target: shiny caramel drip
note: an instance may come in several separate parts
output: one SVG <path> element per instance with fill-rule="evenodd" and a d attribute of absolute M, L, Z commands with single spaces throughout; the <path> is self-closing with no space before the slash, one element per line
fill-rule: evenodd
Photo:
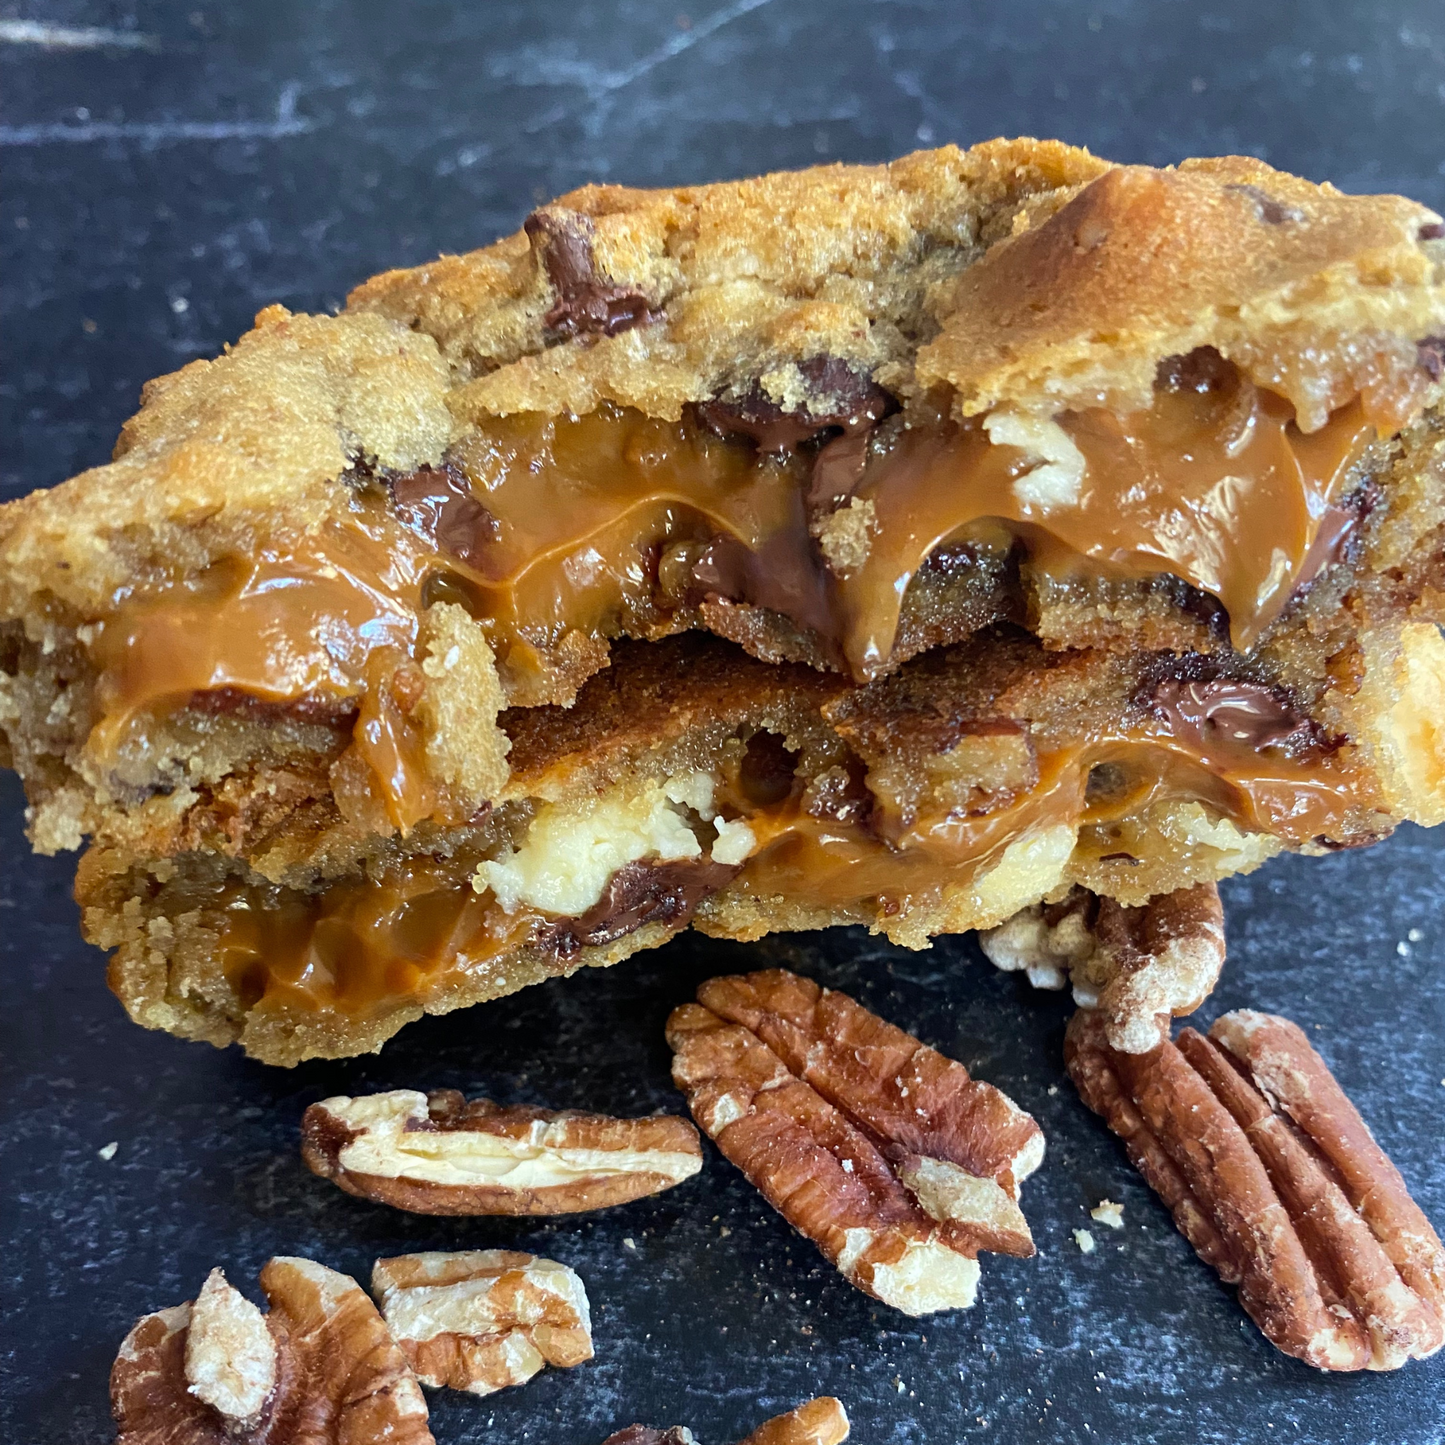
<path fill-rule="evenodd" d="M 906 585 L 931 552 L 948 542 L 997 531 L 1000 523 L 1022 539 L 1035 560 L 1054 575 L 1177 576 L 1224 603 L 1235 647 L 1246 651 L 1284 608 L 1299 581 L 1322 520 L 1375 431 L 1355 402 L 1312 435 L 1299 432 L 1288 404 L 1238 378 L 1224 393 L 1159 390 L 1150 410 L 1119 416 L 1099 409 L 1065 414 L 1056 419 L 1085 457 L 1085 469 L 1077 503 L 1045 509 L 1021 500 L 1015 484 L 1031 467 L 1019 447 L 993 444 L 979 424 L 904 432 L 888 455 L 875 459 L 854 494 L 874 503 L 874 540 L 865 564 L 840 584 L 846 655 L 855 676 L 877 676 L 892 652 Z"/>
<path fill-rule="evenodd" d="M 1319 565 L 1317 540 L 1354 462 L 1374 432 L 1359 403 L 1343 408 L 1318 433 L 1301 434 L 1283 402 L 1231 372 L 1227 383 L 1207 390 L 1162 389 L 1149 410 L 1120 417 L 1099 410 L 1064 414 L 1058 419 L 1087 461 L 1077 502 L 1044 510 L 1020 500 L 1015 484 L 1031 467 L 1019 447 L 992 444 L 979 425 L 908 428 L 864 467 L 854 495 L 873 504 L 871 551 L 846 579 L 828 574 L 809 535 L 807 457 L 767 455 L 687 421 L 670 423 L 610 405 L 584 417 L 500 417 L 462 444 L 439 486 L 469 488 L 479 508 L 451 489 L 438 494 L 473 511 L 463 549 L 447 552 L 450 529 L 419 526 L 430 482 L 412 486 L 398 516 L 380 485 L 354 497 L 345 516 L 303 536 L 281 538 L 186 581 L 124 599 L 95 627 L 102 716 L 91 749 L 104 757 L 120 743 L 132 718 L 222 688 L 275 700 L 362 695 L 373 651 L 413 646 L 418 608 L 439 597 L 464 602 L 482 624 L 504 666 L 514 649 L 531 656 L 573 630 L 599 638 L 622 634 L 631 615 L 655 616 L 658 558 L 673 543 L 691 543 L 690 586 L 782 612 L 835 647 L 860 679 L 886 667 L 908 583 L 932 551 L 945 542 L 988 534 L 1019 537 L 1041 565 L 1062 576 L 1174 574 L 1223 601 L 1237 647 L 1248 647 L 1284 607 L 1308 565 Z"/>
<path fill-rule="evenodd" d="M 822 910 L 866 920 L 932 906 L 982 877 L 1013 841 L 1051 826 L 1089 827 L 1133 816 L 1160 802 L 1201 802 L 1245 830 L 1266 832 L 1298 846 L 1341 832 L 1349 810 L 1369 802 L 1357 796 L 1351 772 L 1335 753 L 1300 762 L 1280 747 L 1253 748 L 1223 733 L 1204 739 L 1164 717 L 1148 716 L 1132 728 L 1102 733 L 1040 756 L 1038 785 L 995 810 L 973 815 L 922 813 L 897 839 L 888 842 L 863 825 L 808 815 L 794 793 L 753 808 L 747 817 L 760 845 L 730 885 L 730 891 L 802 910 Z M 526 910 L 507 916 L 489 895 L 473 892 L 468 867 L 424 857 L 393 868 L 374 881 L 345 882 L 317 895 L 268 904 L 242 886 L 233 888 L 214 915 L 222 929 L 216 952 L 227 977 L 247 1005 L 363 1013 L 389 1002 L 424 1001 L 434 991 L 556 931 L 556 919 Z M 1120 783 L 1095 798 L 1089 777 L 1101 764 L 1114 768 Z"/>

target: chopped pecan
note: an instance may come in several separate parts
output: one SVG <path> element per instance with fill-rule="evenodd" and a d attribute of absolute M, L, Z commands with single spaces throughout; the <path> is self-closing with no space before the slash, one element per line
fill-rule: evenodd
<path fill-rule="evenodd" d="M 196 1301 L 142 1317 L 123 1341 L 111 1375 L 111 1404 L 119 1430 L 117 1445 L 246 1445 L 356 1445 L 381 1439 L 399 1445 L 433 1445 L 426 1404 L 414 1375 L 367 1296 L 353 1280 L 306 1259 L 278 1257 L 269 1261 L 259 1277 L 271 1307 L 265 1316 L 213 1270 Z"/>
<path fill-rule="evenodd" d="M 740 1445 L 839 1445 L 848 1438 L 850 1431 L 849 1421 L 841 1402 L 832 1397 L 818 1397 L 757 1427 Z M 695 1437 L 687 1427 L 675 1426 L 662 1430 L 640 1425 L 632 1425 L 610 1436 L 602 1445 L 696 1445 Z"/>
<path fill-rule="evenodd" d="M 422 1384 L 484 1395 L 527 1381 L 547 1364 L 567 1368 L 593 1358 L 589 1302 L 581 1279 L 565 1265 L 519 1252 L 489 1250 L 452 1253 L 428 1252 L 377 1260 L 371 1282 L 387 1325 Z"/>
<path fill-rule="evenodd" d="M 966 1069 L 864 1009 L 850 998 L 783 970 L 712 979 L 699 988 L 699 1002 L 674 1011 L 666 1030 L 675 1055 L 672 1073 L 700 1124 L 782 1215 L 859 1288 L 910 1315 L 973 1304 L 981 1248 L 1024 1256 L 1034 1252 L 1029 1228 L 1017 1204 L 1018 1185 L 1042 1159 L 1043 1136 L 1034 1120 L 991 1086 L 971 1079 Z"/>
<path fill-rule="evenodd" d="M 523 1106 L 501 1106 L 483 1098 L 468 1102 L 455 1090 L 397 1090 L 358 1098 L 334 1097 L 309 1106 L 302 1120 L 302 1156 L 312 1171 L 359 1197 L 418 1213 L 460 1215 L 528 1215 L 579 1212 L 617 1204 L 665 1190 L 699 1172 L 702 1150 L 695 1130 L 684 1119 L 668 1116 L 628 1119 Z"/>
<path fill-rule="evenodd" d="M 1395 1170 L 1300 1029 L 1286 1019 L 1245 1010 L 1222 1016 L 1206 1037 L 1189 1028 L 1145 1055 L 1114 1050 L 1098 1015 L 1083 1009 L 1070 1021 L 1065 1063 L 1082 1097 L 1124 1141 L 1132 1161 L 1170 1209 L 1181 1232 L 1227 1283 L 1237 1284 L 1241 1303 L 1269 1340 L 1286 1353 L 1327 1370 L 1392 1369 L 1438 1350 L 1445 1339 L 1445 1250 Z"/>
<path fill-rule="evenodd" d="M 1222 969 L 1226 950 L 1222 907 L 1215 884 L 1206 883 L 1156 897 L 1141 907 L 1126 907 L 1076 886 L 1061 902 L 1032 905 L 978 938 L 983 951 L 996 966 L 1007 971 L 1024 971 L 1035 987 L 1061 988 L 1068 977 L 1079 1006 L 1096 1010 L 1111 1047 L 1134 1054 L 1148 1051 L 1169 1037 L 1170 1019 L 1193 1012 L 1211 992 Z"/>

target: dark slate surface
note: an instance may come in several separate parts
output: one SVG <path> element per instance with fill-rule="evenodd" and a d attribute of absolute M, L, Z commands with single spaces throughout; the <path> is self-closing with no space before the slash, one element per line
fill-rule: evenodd
<path fill-rule="evenodd" d="M 1060 1073 L 1064 1002 L 993 972 L 964 938 L 915 956 L 848 933 L 748 948 L 688 938 L 641 960 L 408 1030 L 379 1057 L 282 1072 L 133 1028 L 104 989 L 101 958 L 77 941 L 68 860 L 31 860 L 21 837 L 21 798 L 9 779 L 0 816 L 0 942 L 8 985 L 0 1015 L 0 1230 L 0 1439 L 43 1445 L 109 1439 L 104 1384 L 115 1346 L 136 1313 L 189 1298 L 214 1262 L 247 1288 L 269 1254 L 296 1251 L 363 1275 L 376 1255 L 410 1248 L 515 1245 L 551 1254 L 580 1270 L 595 1302 L 598 1360 L 483 1402 L 444 1394 L 433 1401 L 439 1441 L 594 1442 L 632 1419 L 687 1423 L 714 1445 L 811 1393 L 843 1397 L 860 1441 L 1191 1442 L 1425 1445 L 1445 1439 L 1445 1364 L 1429 1361 L 1390 1376 L 1322 1377 L 1272 1352 L 1188 1249 Z M 15 495 L 103 459 L 144 378 L 214 351 L 268 301 L 324 309 L 370 271 L 485 242 L 514 227 L 531 203 L 584 181 L 684 182 L 833 158 L 878 160 L 921 144 L 1022 132 L 1059 135 L 1128 161 L 1237 149 L 1352 189 L 1399 189 L 1445 209 L 1445 11 L 1436 0 L 1395 3 L 1130 3 L 784 0 L 492 4 L 60 3 L 0 3 L 3 491 Z M 779 959 L 855 994 L 1007 1090 L 1044 1122 L 1050 1153 L 1024 1196 L 1042 1252 L 1029 1263 L 988 1258 L 975 1311 L 916 1323 L 882 1310 L 840 1282 L 714 1154 L 702 1178 L 658 1199 L 567 1223 L 429 1222 L 352 1201 L 304 1172 L 295 1153 L 295 1125 L 305 1103 L 336 1090 L 451 1085 L 519 1100 L 629 1112 L 674 1106 L 660 1024 L 703 976 Z M 1243 1003 L 1287 1012 L 1306 1024 L 1430 1213 L 1445 1220 L 1441 842 L 1409 828 L 1375 851 L 1319 861 L 1283 860 L 1227 887 L 1232 962 L 1204 1017 Z M 1070 1237 L 1101 1196 L 1125 1202 L 1126 1229 L 1085 1258 Z M 27 43 L 21 22 L 110 31 L 75 45 Z"/>

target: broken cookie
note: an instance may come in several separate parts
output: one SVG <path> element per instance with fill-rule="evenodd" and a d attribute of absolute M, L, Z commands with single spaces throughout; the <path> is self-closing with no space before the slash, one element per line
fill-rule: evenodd
<path fill-rule="evenodd" d="M 570 1213 L 612 1206 L 670 1188 L 700 1171 L 702 1156 L 696 1130 L 683 1119 L 667 1115 L 632 1119 L 465 1099 L 457 1090 L 396 1090 L 367 1096 L 330 1098 L 309 1106 L 302 1119 L 302 1156 L 312 1171 L 358 1197 L 418 1213 L 452 1215 L 529 1215 Z"/>
<path fill-rule="evenodd" d="M 1195 1251 L 1238 1291 L 1241 1304 L 1274 1346 L 1322 1370 L 1394 1369 L 1438 1350 L 1445 1339 L 1445 1250 L 1399 1175 L 1300 1028 L 1286 1019 L 1246 1009 L 1225 1014 L 1203 1036 L 1192 1028 L 1144 1053 L 1127 1053 L 1112 1046 L 1103 1019 L 1081 1009 L 1068 1026 L 1065 1064 L 1083 1099 L 1123 1140 L 1131 1160 L 1168 1208 Z"/>
<path fill-rule="evenodd" d="M 482 1395 L 527 1382 L 545 1366 L 571 1367 L 593 1358 L 589 1302 L 581 1279 L 567 1266 L 521 1252 L 488 1250 L 454 1253 L 427 1252 L 377 1260 L 371 1284 L 389 1330 L 423 1385 L 456 1389 Z"/>
<path fill-rule="evenodd" d="M 842 995 L 785 970 L 711 979 L 667 1023 L 674 1078 L 704 1130 L 794 1228 L 814 1242 L 851 1284 L 911 1316 L 974 1303 L 980 1249 L 1030 1256 L 1034 1242 L 1017 1201 L 1019 1184 L 1042 1160 L 1044 1140 L 1037 1123 L 992 1086 L 971 1079 L 966 1069 Z"/>

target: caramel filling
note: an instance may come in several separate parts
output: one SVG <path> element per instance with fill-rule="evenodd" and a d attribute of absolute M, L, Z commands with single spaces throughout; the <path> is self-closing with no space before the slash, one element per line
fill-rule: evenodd
<path fill-rule="evenodd" d="M 461 601 L 484 626 L 504 671 L 575 631 L 598 638 L 668 629 L 672 609 L 714 597 L 771 608 L 810 632 L 861 680 L 885 670 L 910 580 L 936 548 L 962 539 L 1021 546 L 1058 578 L 1173 574 L 1217 598 L 1228 611 L 1235 646 L 1249 648 L 1341 538 L 1340 494 L 1376 427 L 1356 400 L 1311 434 L 1299 431 L 1288 405 L 1217 360 L 1196 377 L 1160 387 L 1149 410 L 1122 416 L 1095 409 L 1045 419 L 991 416 L 977 423 L 898 427 L 869 446 L 865 429 L 851 430 L 817 450 L 765 453 L 747 439 L 717 436 L 693 417 L 673 424 L 609 405 L 585 417 L 499 417 L 460 446 L 448 467 L 357 488 L 347 515 L 310 534 L 277 541 L 180 584 L 125 599 L 94 627 L 102 716 L 91 746 L 106 755 L 135 715 L 182 705 L 196 694 L 229 687 L 269 700 L 355 696 L 367 690 L 367 661 L 378 649 L 412 647 L 418 609 L 435 600 Z M 866 556 L 835 573 L 813 536 L 839 503 L 865 516 Z"/>
<path fill-rule="evenodd" d="M 421 1003 L 470 975 L 493 973 L 496 993 L 509 991 L 504 957 L 525 946 L 564 961 L 576 952 L 559 939 L 612 940 L 656 917 L 683 924 L 703 894 L 721 889 L 815 917 L 820 909 L 864 922 L 937 906 L 986 879 L 1011 845 L 1054 828 L 1067 828 L 1085 854 L 1115 856 L 1111 826 L 1159 802 L 1200 802 L 1246 831 L 1263 831 L 1297 844 L 1340 831 L 1348 810 L 1359 805 L 1347 767 L 1332 753 L 1299 762 L 1278 746 L 1254 747 L 1220 726 L 1196 731 L 1177 713 L 1041 755 L 1036 784 L 991 812 L 934 811 L 884 830 L 807 813 L 795 786 L 783 796 L 755 790 L 751 803 L 734 788 L 719 804 L 750 827 L 756 846 L 739 868 L 703 862 L 693 895 L 668 914 L 637 907 L 638 890 L 611 889 L 585 919 L 585 928 L 526 907 L 507 912 L 491 892 L 475 890 L 472 865 L 422 858 L 394 868 L 374 881 L 343 882 L 315 895 L 286 895 L 278 904 L 242 884 L 231 885 L 211 916 L 220 933 L 216 956 L 244 1005 L 363 1015 L 398 1004 Z M 680 869 L 640 861 L 627 869 Z M 1110 786 L 1097 788 L 1098 769 L 1108 772 Z"/>

